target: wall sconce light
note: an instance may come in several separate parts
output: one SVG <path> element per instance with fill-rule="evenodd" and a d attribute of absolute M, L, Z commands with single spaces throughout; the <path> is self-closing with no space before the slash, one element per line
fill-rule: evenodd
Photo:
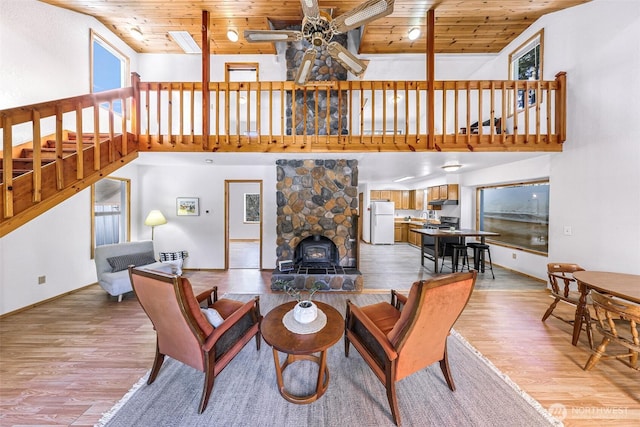
<path fill-rule="evenodd" d="M 239 36 L 237 32 L 235 30 L 231 29 L 230 28 L 227 32 L 227 37 L 230 41 L 235 43 L 236 42 L 239 40 Z"/>
<path fill-rule="evenodd" d="M 442 167 L 445 171 L 446 172 L 454 172 L 460 169 L 463 165 L 459 164 L 460 163 L 453 161 L 455 162 L 448 162 L 444 165 Z"/>
<path fill-rule="evenodd" d="M 413 40 L 417 40 L 420 36 L 421 32 L 420 28 L 414 27 L 408 33 L 408 38 L 413 41 Z"/>
<path fill-rule="evenodd" d="M 131 28 L 130 31 L 131 36 L 136 40 L 140 41 L 144 40 L 144 36 L 140 29 L 138 28 Z"/>
<path fill-rule="evenodd" d="M 154 238 L 154 230 L 155 226 L 163 225 L 167 223 L 167 221 L 163 214 L 158 210 L 151 210 L 147 216 L 145 220 L 144 225 L 151 226 L 152 230 L 152 241 Z"/>

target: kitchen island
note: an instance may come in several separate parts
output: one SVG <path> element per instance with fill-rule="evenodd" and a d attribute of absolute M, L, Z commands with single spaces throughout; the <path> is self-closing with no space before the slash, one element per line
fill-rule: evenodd
<path fill-rule="evenodd" d="M 479 237 L 483 245 L 487 236 L 499 236 L 499 233 L 468 229 L 452 230 L 442 229 L 419 228 L 413 229 L 409 232 L 421 234 L 421 265 L 424 266 L 424 259 L 426 258 L 434 260 L 434 273 L 438 273 L 438 263 L 441 238 L 457 238 L 459 243 L 464 244 L 464 237 Z M 429 242 L 429 239 L 433 239 L 433 243 Z"/>

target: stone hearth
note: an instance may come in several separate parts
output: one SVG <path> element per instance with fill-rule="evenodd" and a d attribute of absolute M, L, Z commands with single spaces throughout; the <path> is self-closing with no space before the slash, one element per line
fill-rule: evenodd
<path fill-rule="evenodd" d="M 339 160 L 280 160 L 276 161 L 277 171 L 277 261 L 294 261 L 295 248 L 304 239 L 311 236 L 321 236 L 330 240 L 335 245 L 337 253 L 335 265 L 316 268 L 308 265 L 306 270 L 301 270 L 298 265 L 293 271 L 275 270 L 272 276 L 272 290 L 281 290 L 284 282 L 298 289 L 310 288 L 316 282 L 322 290 L 360 290 L 364 287 L 362 277 L 357 268 L 356 240 L 357 236 L 357 160 Z"/>

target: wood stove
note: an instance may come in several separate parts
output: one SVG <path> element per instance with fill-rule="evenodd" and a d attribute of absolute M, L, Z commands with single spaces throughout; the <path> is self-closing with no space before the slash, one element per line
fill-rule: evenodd
<path fill-rule="evenodd" d="M 324 268 L 331 268 L 338 265 L 338 253 L 336 245 L 332 241 L 326 237 L 318 235 L 314 235 L 306 238 L 299 242 L 294 251 L 294 262 L 297 267 Z"/>

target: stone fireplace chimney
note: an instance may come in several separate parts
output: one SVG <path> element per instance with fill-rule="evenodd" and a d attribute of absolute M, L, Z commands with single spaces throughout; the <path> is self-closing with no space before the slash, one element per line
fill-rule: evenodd
<path fill-rule="evenodd" d="M 363 287 L 363 277 L 357 269 L 357 222 L 358 196 L 357 185 L 358 181 L 357 160 L 340 160 L 280 160 L 276 161 L 277 177 L 277 247 L 276 251 L 278 264 L 282 261 L 291 261 L 299 266 L 292 270 L 282 271 L 277 267 L 272 276 L 272 290 L 283 290 L 283 282 L 297 289 L 308 289 L 315 284 L 322 290 L 335 290 L 360 291 Z M 302 241 L 305 246 L 296 251 Z"/>
<path fill-rule="evenodd" d="M 338 264 L 343 267 L 357 267 L 355 248 L 357 233 L 357 160 L 277 160 L 277 261 L 293 260 L 295 247 L 304 238 L 316 235 L 326 237 L 334 243 L 338 252 Z"/>

